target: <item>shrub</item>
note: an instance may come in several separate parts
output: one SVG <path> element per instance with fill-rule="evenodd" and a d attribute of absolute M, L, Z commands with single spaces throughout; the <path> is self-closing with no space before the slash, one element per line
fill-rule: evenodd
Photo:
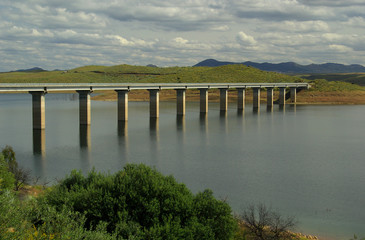
<path fill-rule="evenodd" d="M 241 216 L 244 226 L 248 229 L 248 233 L 249 239 L 258 240 L 288 240 L 297 238 L 290 230 L 295 227 L 296 223 L 295 218 L 289 217 L 284 218 L 278 213 L 268 208 L 263 204 L 249 206 L 244 210 Z"/>
<path fill-rule="evenodd" d="M 130 239 L 232 239 L 234 230 L 236 224 L 231 214 L 231 210 L 227 203 L 215 199 L 211 191 L 205 191 L 194 196 L 184 185 L 179 183 L 171 176 L 164 176 L 155 170 L 143 165 L 136 165 L 130 164 L 125 166 L 123 170 L 113 175 L 106 175 L 92 171 L 85 178 L 80 172 L 74 171 L 52 190 L 46 194 L 43 200 L 48 204 L 56 207 L 59 211 L 66 207 L 85 216 L 85 227 L 91 230 L 101 223 L 107 223 L 107 229 L 109 233 L 116 233 L 118 237 Z"/>
<path fill-rule="evenodd" d="M 26 170 L 18 166 L 16 159 L 14 150 L 10 146 L 6 146 L 2 151 L 2 156 L 3 154 L 6 163 L 7 163 L 9 171 L 13 174 L 14 178 L 14 189 L 18 191 L 24 184 L 28 184 L 31 179 L 29 170 Z"/>
<path fill-rule="evenodd" d="M 3 155 L 1 153 L 0 155 L 0 193 L 4 191 L 5 190 L 9 190 L 13 189 L 15 181 L 14 176 L 9 170 L 9 168 L 7 163 L 5 160 Z"/>

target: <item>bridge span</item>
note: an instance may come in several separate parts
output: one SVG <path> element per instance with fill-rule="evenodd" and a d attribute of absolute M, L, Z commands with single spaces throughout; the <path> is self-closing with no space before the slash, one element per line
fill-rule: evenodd
<path fill-rule="evenodd" d="M 33 129 L 41 130 L 45 128 L 45 94 L 55 92 L 76 91 L 79 95 L 79 117 L 80 125 L 90 125 L 91 121 L 90 102 L 90 94 L 95 91 L 113 90 L 117 92 L 118 98 L 118 102 L 117 106 L 118 112 L 118 121 L 128 121 L 128 93 L 133 90 L 140 89 L 148 90 L 150 94 L 150 118 L 159 118 L 159 92 L 164 89 L 175 89 L 177 96 L 177 115 L 181 116 L 185 116 L 185 94 L 187 89 L 200 89 L 200 113 L 208 113 L 208 89 L 220 89 L 220 111 L 227 111 L 228 103 L 228 89 L 237 89 L 237 106 L 238 110 L 243 110 L 245 106 L 245 91 L 250 87 L 253 91 L 253 109 L 257 111 L 260 107 L 260 93 L 261 89 L 266 89 L 267 93 L 267 106 L 272 107 L 274 103 L 273 94 L 274 87 L 279 89 L 279 103 L 281 106 L 285 105 L 285 97 L 286 89 L 290 90 L 290 101 L 296 104 L 296 93 L 298 89 L 307 89 L 310 87 L 308 83 L 29 83 L 25 84 L 21 83 L 0 83 L 0 93 L 22 93 L 27 92 L 32 95 L 32 105 Z"/>

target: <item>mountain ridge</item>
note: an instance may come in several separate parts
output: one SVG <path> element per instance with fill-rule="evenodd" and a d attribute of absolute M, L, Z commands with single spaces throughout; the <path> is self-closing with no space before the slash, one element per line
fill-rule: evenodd
<path fill-rule="evenodd" d="M 32 67 L 34 68 L 26 69 L 21 69 L 13 71 L 10 72 L 43 72 L 47 71 L 39 67 Z"/>
<path fill-rule="evenodd" d="M 293 62 L 271 63 L 266 62 L 262 63 L 253 62 L 249 61 L 243 62 L 238 62 L 220 61 L 213 59 L 206 59 L 193 66 L 196 67 L 214 67 L 226 65 L 241 64 L 248 66 L 257 68 L 261 70 L 268 71 L 277 72 L 287 74 L 312 74 L 317 73 L 315 74 L 322 73 L 344 73 L 365 72 L 365 67 L 361 65 L 357 64 L 346 65 L 337 63 L 312 64 L 307 65 L 303 65 Z"/>

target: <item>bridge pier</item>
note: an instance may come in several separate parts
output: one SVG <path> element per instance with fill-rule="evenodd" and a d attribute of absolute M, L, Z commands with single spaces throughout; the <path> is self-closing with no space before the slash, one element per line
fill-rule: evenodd
<path fill-rule="evenodd" d="M 291 103 L 296 103 L 296 98 L 297 88 L 295 87 L 290 87 L 290 95 Z"/>
<path fill-rule="evenodd" d="M 28 92 L 32 95 L 32 111 L 33 125 L 33 129 L 35 129 L 40 130 L 45 129 L 45 97 L 46 91 L 30 91 L 32 92 Z"/>
<path fill-rule="evenodd" d="M 237 88 L 237 109 L 240 111 L 244 110 L 245 106 L 245 88 Z"/>
<path fill-rule="evenodd" d="M 255 87 L 251 89 L 253 90 L 253 108 L 254 110 L 258 110 L 260 107 L 260 89 L 259 87 Z"/>
<path fill-rule="evenodd" d="M 286 98 L 285 100 L 286 91 L 286 87 L 279 87 L 279 105 L 281 106 L 285 106 Z"/>
<path fill-rule="evenodd" d="M 90 102 L 90 95 L 92 92 L 92 90 L 77 90 L 77 92 L 79 95 L 79 121 L 80 125 L 90 125 L 91 121 Z"/>
<path fill-rule="evenodd" d="M 148 90 L 150 94 L 150 118 L 159 118 L 159 89 L 148 89 Z"/>
<path fill-rule="evenodd" d="M 176 89 L 177 97 L 177 115 L 179 116 L 183 116 L 185 115 L 186 107 L 185 101 L 186 99 L 186 90 L 184 89 Z"/>
<path fill-rule="evenodd" d="M 202 88 L 204 89 L 200 89 L 200 113 L 208 113 L 208 88 Z"/>
<path fill-rule="evenodd" d="M 220 111 L 222 112 L 226 112 L 228 108 L 228 88 L 220 88 Z"/>
<path fill-rule="evenodd" d="M 118 122 L 121 121 L 128 121 L 128 96 L 129 90 L 114 90 L 117 92 L 118 102 L 118 107 L 117 105 L 118 111 Z"/>

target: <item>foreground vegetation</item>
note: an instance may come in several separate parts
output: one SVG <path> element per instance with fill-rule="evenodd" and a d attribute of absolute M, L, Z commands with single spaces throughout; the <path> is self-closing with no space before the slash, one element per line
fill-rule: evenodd
<path fill-rule="evenodd" d="M 53 186 L 45 189 L 39 197 L 18 198 L 19 191 L 14 191 L 25 187 L 16 185 L 16 177 L 13 173 L 12 167 L 16 163 L 15 154 L 11 147 L 6 146 L 0 155 L 0 239 L 105 239 L 109 240 L 120 239 L 182 239 L 251 240 L 308 239 L 287 231 L 295 225 L 295 219 L 283 217 L 262 205 L 248 207 L 241 216 L 233 216 L 230 206 L 225 201 L 217 200 L 213 195 L 212 191 L 208 190 L 195 194 L 191 193 L 184 184 L 179 183 L 171 176 L 164 176 L 156 170 L 144 165 L 129 164 L 115 174 L 102 174 L 93 170 L 86 177 L 78 171 L 72 171 L 70 175 Z"/>

